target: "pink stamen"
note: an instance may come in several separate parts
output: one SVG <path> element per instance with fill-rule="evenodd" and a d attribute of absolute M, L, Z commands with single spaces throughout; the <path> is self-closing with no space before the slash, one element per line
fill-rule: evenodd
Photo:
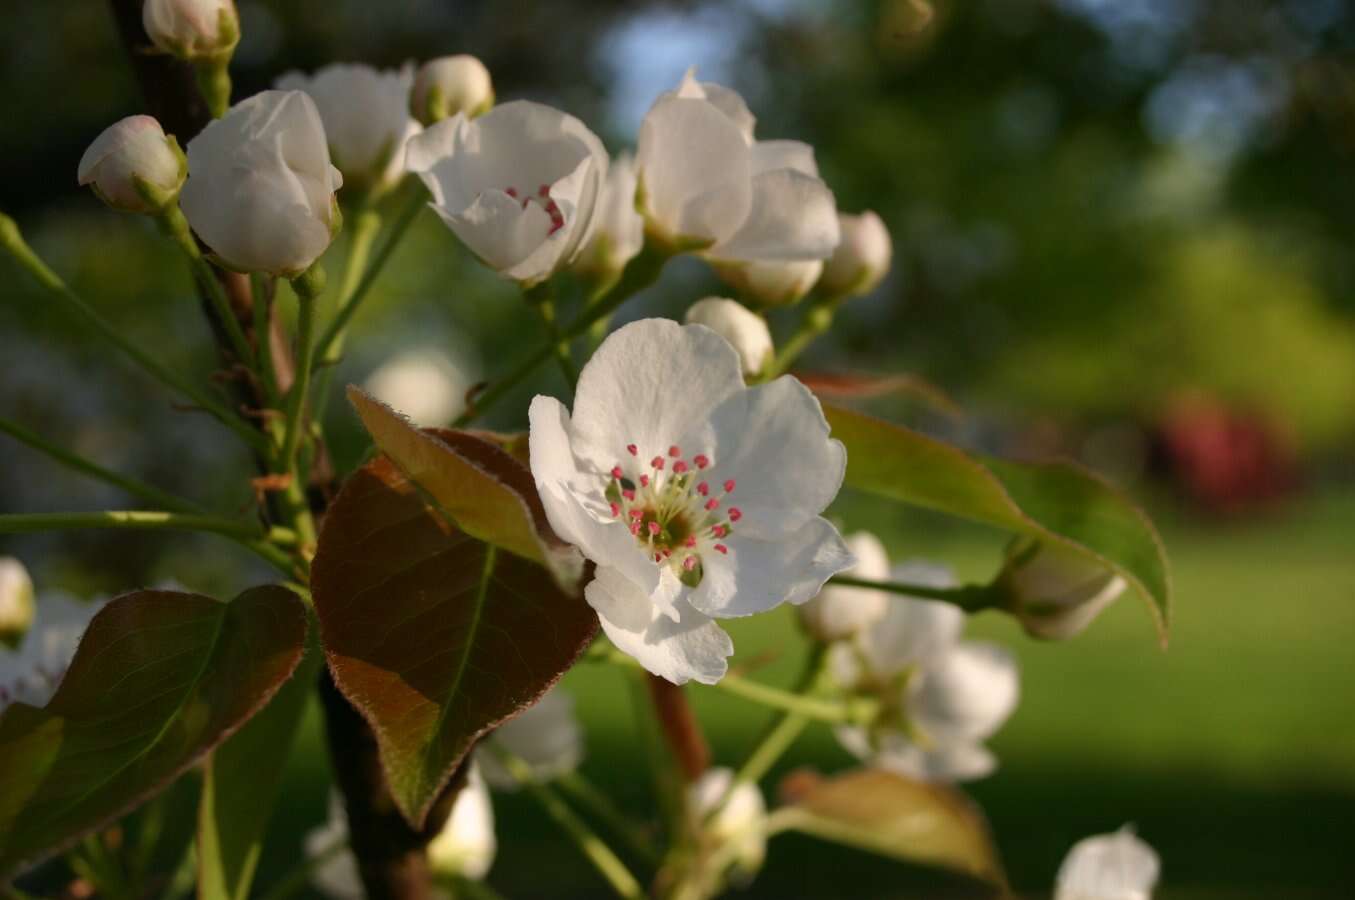
<path fill-rule="evenodd" d="M 710 465 L 710 461 L 708 457 L 703 454 L 699 454 L 693 459 L 698 468 L 703 470 Z"/>
<path fill-rule="evenodd" d="M 682 563 L 684 570 L 689 571 L 694 570 L 697 564 L 697 558 L 694 556 L 687 556 Z"/>
<path fill-rule="evenodd" d="M 619 504 L 613 502 L 609 504 L 610 508 L 611 515 L 615 517 L 620 515 L 621 511 Z"/>
<path fill-rule="evenodd" d="M 673 465 L 673 472 L 676 474 L 681 474 L 688 471 L 688 466 L 686 462 L 680 460 Z"/>
<path fill-rule="evenodd" d="M 547 184 L 541 184 L 538 189 L 539 196 L 544 197 L 549 197 L 550 190 L 550 186 Z"/>
<path fill-rule="evenodd" d="M 510 197 L 516 199 L 519 195 L 517 190 L 512 187 L 508 187 L 504 192 Z"/>
<path fill-rule="evenodd" d="M 648 475 L 640 475 L 639 481 L 642 487 L 648 487 L 650 483 L 650 479 Z"/>
<path fill-rule="evenodd" d="M 630 501 L 634 501 L 636 496 L 635 491 L 630 489 L 624 489 L 622 492 L 623 497 Z"/>
<path fill-rule="evenodd" d="M 723 544 L 715 544 L 714 549 L 718 552 L 722 554 L 728 554 L 728 548 Z"/>
<path fill-rule="evenodd" d="M 661 527 L 657 521 L 650 521 L 647 526 L 649 532 L 652 536 L 656 536 L 660 533 Z"/>
<path fill-rule="evenodd" d="M 675 458 L 679 457 L 681 454 L 680 448 L 676 445 L 671 445 L 668 451 L 669 456 Z"/>
<path fill-rule="evenodd" d="M 732 493 L 735 489 L 736 483 L 734 479 L 729 479 L 725 481 L 723 486 L 726 493 Z"/>
<path fill-rule="evenodd" d="M 638 455 L 638 447 L 634 444 L 628 444 L 626 450 L 633 456 Z"/>
<path fill-rule="evenodd" d="M 660 456 L 655 456 L 651 462 L 651 466 L 657 470 L 664 470 L 665 460 Z"/>
<path fill-rule="evenodd" d="M 714 498 L 709 499 L 703 507 L 708 511 L 712 511 L 719 507 L 719 500 Z"/>
<path fill-rule="evenodd" d="M 731 507 L 728 512 L 731 522 L 738 522 L 742 516 L 741 510 L 736 507 Z"/>
<path fill-rule="evenodd" d="M 638 520 L 643 517 L 643 511 L 637 508 L 634 508 L 629 511 L 629 516 L 633 519 Z"/>
<path fill-rule="evenodd" d="M 623 476 L 623 470 L 618 466 L 614 466 L 610 473 L 613 479 L 620 480 Z"/>
<path fill-rule="evenodd" d="M 630 533 L 635 536 L 639 536 L 640 530 L 640 523 L 637 521 L 633 521 L 629 527 Z"/>
<path fill-rule="evenodd" d="M 716 537 L 721 538 L 725 537 L 728 533 L 728 529 L 722 525 L 716 525 L 711 528 L 712 532 Z"/>
<path fill-rule="evenodd" d="M 697 544 L 697 540 L 695 535 L 688 535 L 684 542 L 685 547 L 694 548 Z"/>
<path fill-rule="evenodd" d="M 707 482 L 703 481 L 697 485 L 696 491 L 702 496 L 707 496 L 709 492 L 709 486 Z"/>

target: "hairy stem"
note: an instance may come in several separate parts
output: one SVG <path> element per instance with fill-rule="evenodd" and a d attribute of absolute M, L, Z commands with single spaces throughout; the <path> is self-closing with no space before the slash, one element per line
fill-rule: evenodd
<path fill-rule="evenodd" d="M 674 757 L 688 782 L 695 782 L 710 765 L 710 750 L 699 723 L 682 688 L 658 676 L 650 674 L 647 681 L 651 700 L 663 734 Z"/>
<path fill-rule="evenodd" d="M 837 574 L 830 579 L 830 584 L 877 590 L 900 595 L 946 602 L 972 613 L 992 608 L 996 605 L 992 589 L 985 585 L 969 585 L 952 588 L 938 588 L 932 586 L 866 579 Z"/>

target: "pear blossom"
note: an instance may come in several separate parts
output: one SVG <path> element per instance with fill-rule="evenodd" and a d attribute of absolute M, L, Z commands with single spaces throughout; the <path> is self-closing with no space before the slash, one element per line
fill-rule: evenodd
<path fill-rule="evenodd" d="M 812 147 L 797 141 L 757 141 L 753 139 L 754 119 L 740 96 L 726 87 L 696 81 L 690 69 L 677 89 L 661 95 L 642 121 L 637 158 L 640 172 L 640 200 L 648 228 L 658 239 L 678 248 L 701 249 L 710 259 L 731 264 L 765 261 L 821 260 L 829 257 L 840 239 L 833 194 L 818 176 Z"/>
<path fill-rule="evenodd" d="M 82 156 L 78 169 L 79 185 L 90 186 L 105 203 L 114 209 L 138 213 L 155 213 L 163 204 L 155 204 L 145 193 L 153 192 L 169 203 L 178 195 L 186 174 L 182 154 L 175 142 L 166 136 L 159 122 L 151 116 L 134 115 L 116 122 L 99 135 Z"/>
<path fill-rule="evenodd" d="M 582 371 L 572 414 L 556 399 L 538 395 L 530 406 L 530 463 L 549 521 L 557 533 L 596 564 L 596 576 L 584 591 L 611 642 L 653 673 L 679 684 L 691 679 L 713 684 L 724 675 L 733 644 L 715 620 L 764 612 L 784 602 L 803 603 L 815 595 L 827 579 L 855 562 L 837 531 L 820 513 L 836 496 L 845 471 L 846 449 L 832 438 L 817 399 L 799 382 L 787 376 L 750 388 L 742 381 L 740 356 L 726 340 L 705 327 L 649 318 L 626 325 L 609 336 Z"/>
<path fill-rule="evenodd" d="M 1006 564 L 998 582 L 1006 608 L 1012 612 L 1031 636 L 1051 640 L 1066 639 L 1081 632 L 1128 587 L 1125 580 L 1108 567 L 1075 551 L 1052 544 L 1029 540 L 1015 543 L 1009 550 Z"/>
<path fill-rule="evenodd" d="M 492 739 L 528 764 L 535 779 L 544 782 L 576 769 L 582 759 L 584 750 L 582 729 L 575 715 L 573 697 L 556 687 L 549 690 L 532 706 L 497 729 Z M 515 790 L 519 783 L 499 762 L 492 753 L 477 753 L 476 758 L 487 782 L 497 790 Z"/>
<path fill-rule="evenodd" d="M 234 0 L 145 0 L 142 13 L 142 22 L 147 34 L 158 49 L 184 59 L 199 59 L 222 55 L 233 49 L 240 37 L 238 15 Z"/>
<path fill-rule="evenodd" d="M 1085 838 L 1077 843 L 1069 850 L 1058 871 L 1054 900 L 1149 900 L 1159 877 L 1160 865 L 1158 854 L 1145 842 L 1136 836 L 1129 825 L 1116 832 Z"/>
<path fill-rule="evenodd" d="M 767 814 L 765 801 L 756 784 L 741 783 L 729 794 L 736 773 L 729 768 L 715 767 L 706 770 L 688 789 L 689 804 L 697 817 L 703 819 L 719 807 L 719 811 L 708 827 L 708 833 L 718 847 L 727 847 L 732 851 L 734 880 L 738 884 L 747 884 L 761 867 L 765 859 Z"/>
<path fill-rule="evenodd" d="M 819 280 L 824 267 L 823 261 L 815 259 L 791 261 L 760 261 L 716 265 L 717 272 L 724 281 L 745 296 L 767 306 L 791 305 L 804 298 Z"/>
<path fill-rule="evenodd" d="M 430 60 L 419 68 L 409 100 L 411 113 L 424 125 L 431 125 L 460 113 L 473 117 L 483 114 L 493 106 L 495 97 L 490 72 L 479 59 L 470 55 L 460 54 Z"/>
<path fill-rule="evenodd" d="M 434 873 L 446 876 L 459 876 L 473 880 L 483 878 L 490 869 L 497 849 L 492 804 L 487 787 L 476 766 L 472 764 L 466 783 L 458 794 L 446 821 L 441 830 L 427 846 L 429 864 Z M 362 900 L 365 896 L 356 859 L 351 850 L 345 848 L 313 869 L 310 876 L 313 886 L 321 893 L 335 900 Z M 325 824 L 307 833 L 304 840 L 306 854 L 312 858 L 320 856 L 336 845 L 346 842 L 349 834 L 343 801 L 335 791 L 329 797 L 328 819 Z M 448 893 L 434 887 L 432 893 L 435 898 L 450 898 Z"/>
<path fill-rule="evenodd" d="M 90 622 L 103 604 L 99 601 L 86 603 L 62 592 L 45 592 L 39 596 L 32 625 L 17 650 L 12 652 L 0 647 L 0 710 L 12 702 L 20 702 L 35 706 L 44 706 L 55 693 L 76 652 L 79 642 Z"/>
<path fill-rule="evenodd" d="M 535 285 L 574 260 L 586 239 L 608 169 L 608 157 L 599 139 L 577 118 L 539 103 L 516 101 L 496 107 L 474 120 L 462 114 L 435 124 L 407 144 L 407 167 L 420 175 L 432 195 L 432 205 L 444 221 L 485 264 L 525 286 Z"/>
<path fill-rule="evenodd" d="M 402 352 L 376 369 L 364 382 L 364 388 L 379 400 L 407 417 L 418 427 L 444 427 L 464 411 L 466 394 L 473 384 L 473 378 L 466 369 L 441 352 L 429 349 L 416 349 Z"/>
<path fill-rule="evenodd" d="M 640 253 L 644 245 L 644 222 L 635 206 L 638 178 L 633 157 L 628 153 L 622 153 L 612 160 L 606 179 L 602 187 L 590 235 L 575 264 L 577 270 L 598 278 L 612 277 L 620 273 L 631 259 Z"/>
<path fill-rule="evenodd" d="M 867 211 L 858 215 L 839 213 L 841 241 L 825 265 L 819 285 L 828 293 L 840 296 L 864 295 L 874 290 L 888 273 L 892 258 L 892 241 L 884 223 L 874 211 Z"/>
<path fill-rule="evenodd" d="M 734 300 L 716 297 L 707 297 L 689 307 L 684 317 L 686 324 L 700 324 L 712 329 L 731 344 L 739 354 L 745 376 L 754 376 L 764 371 L 771 361 L 774 349 L 771 336 L 766 321 Z"/>
<path fill-rule="evenodd" d="M 347 188 L 382 190 L 396 184 L 404 173 L 405 141 L 422 129 L 409 113 L 409 100 L 414 71 L 409 65 L 397 70 L 380 70 L 363 64 L 331 64 L 309 75 L 298 72 L 287 72 L 276 81 L 278 90 L 303 90 L 315 102 L 324 126 L 332 162 L 341 171 Z"/>
<path fill-rule="evenodd" d="M 0 644 L 8 643 L 17 646 L 30 627 L 34 617 L 34 593 L 32 581 L 26 568 L 18 559 L 11 557 L 0 557 Z"/>
<path fill-rule="evenodd" d="M 1014 711 L 1019 696 L 1016 663 L 1007 650 L 989 643 L 959 640 L 965 617 L 959 609 L 943 602 L 892 595 L 883 618 L 857 635 L 853 645 L 835 645 L 829 662 L 838 684 L 879 697 L 884 713 L 871 729 L 844 725 L 835 731 L 840 743 L 850 752 L 882 768 L 931 781 L 962 781 L 984 777 L 996 768 L 996 758 L 982 745 Z M 950 570 L 930 563 L 913 562 L 896 568 L 894 578 L 909 583 L 941 588 L 956 586 Z"/>
<path fill-rule="evenodd" d="M 211 123 L 187 145 L 188 178 L 181 195 L 181 207 L 194 231 L 226 265 L 238 270 L 295 277 L 308 269 L 328 247 L 340 222 L 334 194 L 343 184 L 341 173 L 331 165 L 324 127 L 315 102 L 302 91 L 264 91 L 232 107 L 224 117 Z"/>
<path fill-rule="evenodd" d="M 805 630 L 817 640 L 828 642 L 849 638 L 884 618 L 892 599 L 890 594 L 880 590 L 834 585 L 829 584 L 814 598 L 799 607 L 800 621 Z M 876 536 L 867 532 L 859 532 L 846 537 L 846 543 L 858 563 L 845 573 L 857 578 L 879 580 L 888 579 L 890 567 L 885 548 Z"/>

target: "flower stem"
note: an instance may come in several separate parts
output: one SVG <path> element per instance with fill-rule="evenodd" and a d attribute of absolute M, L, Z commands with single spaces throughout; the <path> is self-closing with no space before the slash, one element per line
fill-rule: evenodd
<path fill-rule="evenodd" d="M 986 585 L 969 585 L 952 588 L 941 588 L 923 585 L 865 579 L 838 574 L 830 579 L 830 583 L 842 586 L 878 590 L 901 595 L 950 603 L 972 614 L 996 606 L 993 589 Z"/>
<path fill-rule="evenodd" d="M 713 687 L 755 702 L 814 720 L 835 724 L 855 722 L 865 716 L 865 710 L 847 704 L 804 696 L 740 677 L 728 674 Z"/>
<path fill-rule="evenodd" d="M 642 834 L 638 825 L 630 820 L 596 785 L 577 772 L 567 772 L 557 777 L 554 782 L 564 793 L 606 825 L 616 837 L 620 838 L 635 855 L 649 863 L 657 863 L 659 858 L 657 850 Z"/>
<path fill-rule="evenodd" d="M 234 432 L 251 447 L 266 452 L 270 449 L 266 438 L 218 401 L 171 370 L 155 358 L 126 339 L 118 329 L 106 320 L 64 282 L 32 249 L 23 238 L 16 224 L 8 217 L 0 213 L 0 246 L 45 289 L 77 312 L 107 341 L 163 384 L 180 393 Z"/>
<path fill-rule="evenodd" d="M 571 392 L 577 383 L 579 374 L 572 357 L 569 340 L 563 338 L 558 320 L 554 298 L 548 294 L 536 303 L 549 335 L 555 341 L 553 349 L 563 375 Z"/>
<path fill-rule="evenodd" d="M 830 328 L 837 309 L 846 296 L 822 296 L 813 299 L 809 302 L 804 316 L 798 328 L 781 348 L 762 380 L 768 381 L 786 372 L 802 352 L 815 340 Z"/>
<path fill-rule="evenodd" d="M 548 785 L 540 783 L 534 778 L 530 766 L 522 759 L 509 751 L 496 741 L 490 740 L 485 744 L 512 777 L 536 799 L 547 813 L 574 842 L 609 884 L 619 897 L 640 900 L 646 896 L 643 889 L 623 863 L 613 852 Z"/>
<path fill-rule="evenodd" d="M 203 508 L 197 503 L 151 486 L 133 478 L 116 473 L 44 439 L 34 432 L 8 419 L 0 417 L 0 431 L 20 442 L 48 456 L 57 462 L 75 471 L 116 486 L 132 496 L 174 512 L 202 512 Z"/>
<path fill-rule="evenodd" d="M 288 394 L 285 421 L 284 437 L 278 459 L 281 472 L 291 472 L 295 466 L 296 456 L 304 426 L 303 422 L 311 374 L 311 365 L 314 349 L 314 333 L 316 298 L 304 295 L 298 290 L 298 317 L 296 378 Z"/>

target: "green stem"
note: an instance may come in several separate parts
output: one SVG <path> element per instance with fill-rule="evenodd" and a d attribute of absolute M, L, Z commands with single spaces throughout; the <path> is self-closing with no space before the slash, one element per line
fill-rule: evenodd
<path fill-rule="evenodd" d="M 10 420 L 0 417 L 0 431 L 44 454 L 61 464 L 75 471 L 116 486 L 132 496 L 175 512 L 202 512 L 203 508 L 195 502 L 166 492 L 133 478 L 116 473 L 44 439 L 34 432 Z"/>
<path fill-rule="evenodd" d="M 655 847 L 641 835 L 639 826 L 631 821 L 597 786 L 577 772 L 568 772 L 557 777 L 554 783 L 573 800 L 603 822 L 614 835 L 622 840 L 634 854 L 647 862 L 656 864 L 659 860 L 659 855 Z"/>
<path fill-rule="evenodd" d="M 817 297 L 808 304 L 804 317 L 798 328 L 779 350 L 772 364 L 763 376 L 762 381 L 770 380 L 786 372 L 802 352 L 815 340 L 830 328 L 837 309 L 845 298 L 844 296 Z"/>
<path fill-rule="evenodd" d="M 278 459 L 280 471 L 287 473 L 292 472 L 295 466 L 297 452 L 304 429 L 303 421 L 311 375 L 311 365 L 314 348 L 314 333 L 316 298 L 298 293 L 299 314 L 298 318 L 296 376 L 288 395 L 285 419 L 284 437 Z"/>
<path fill-rule="evenodd" d="M 534 300 L 529 293 L 529 302 L 535 303 L 546 326 L 548 334 L 555 343 L 553 349 L 561 371 L 571 391 L 577 383 L 579 374 L 572 357 L 569 340 L 563 338 L 558 319 L 553 290 L 549 290 L 545 295 Z"/>
<path fill-rule="evenodd" d="M 838 574 L 830 579 L 830 583 L 836 585 L 877 590 L 911 597 L 942 601 L 952 604 L 970 613 L 992 608 L 996 605 L 993 589 L 986 585 L 969 585 L 952 588 L 940 588 L 923 585 L 865 579 Z"/>
<path fill-rule="evenodd" d="M 647 244 L 644 251 L 629 264 L 621 278 L 603 297 L 588 307 L 558 335 L 560 340 L 570 341 L 586 333 L 593 323 L 602 320 L 616 311 L 626 300 L 655 281 L 670 256 L 669 252 Z M 558 341 L 554 339 L 539 347 L 513 371 L 483 392 L 453 424 L 454 429 L 464 427 L 483 415 L 537 368 L 545 360 L 553 354 Z"/>
<path fill-rule="evenodd" d="M 618 896 L 632 900 L 642 900 L 645 896 L 643 889 L 623 863 L 614 853 L 574 812 L 548 785 L 540 783 L 534 778 L 530 766 L 523 760 L 492 739 L 486 745 L 512 777 L 536 799 L 547 813 L 573 841 L 605 879 Z"/>
<path fill-rule="evenodd" d="M 22 268 L 29 272 L 43 288 L 61 299 L 77 312 L 107 341 L 163 384 L 180 393 L 234 432 L 251 447 L 267 453 L 270 448 L 267 439 L 227 407 L 172 371 L 154 357 L 127 340 L 118 329 L 106 320 L 64 282 L 27 244 L 13 220 L 0 214 L 0 244 Z"/>
<path fill-rule="evenodd" d="M 279 396 L 279 389 L 273 357 L 271 340 L 272 336 L 272 305 L 268 290 L 267 276 L 254 272 L 250 278 L 253 304 L 254 330 L 257 349 L 257 365 L 269 402 L 276 402 Z"/>

